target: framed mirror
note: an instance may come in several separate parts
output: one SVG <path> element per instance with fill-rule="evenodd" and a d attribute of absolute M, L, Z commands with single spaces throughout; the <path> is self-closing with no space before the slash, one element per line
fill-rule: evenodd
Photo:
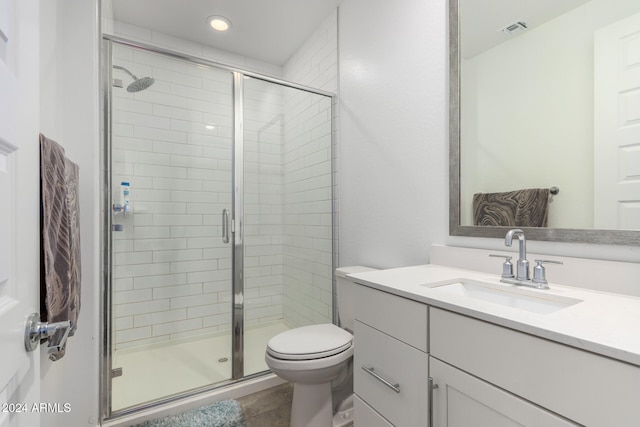
<path fill-rule="evenodd" d="M 449 0 L 450 58 L 450 236 L 503 237 L 509 228 L 522 228 L 529 239 L 555 241 L 626 245 L 640 245 L 640 3 L 636 0 L 521 0 Z M 545 216 L 544 225 L 531 221 L 512 223 L 513 219 L 485 222 L 485 212 L 503 209 L 493 202 L 516 192 L 519 198 L 537 188 L 535 203 L 540 203 Z"/>

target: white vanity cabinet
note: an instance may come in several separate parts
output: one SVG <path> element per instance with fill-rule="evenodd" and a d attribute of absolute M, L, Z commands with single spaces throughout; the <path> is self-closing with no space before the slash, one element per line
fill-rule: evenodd
<path fill-rule="evenodd" d="M 433 392 L 434 427 L 474 425 L 509 426 L 513 425 L 536 426 L 561 426 L 578 425 L 610 427 L 640 425 L 640 368 L 635 366 L 541 338 L 447 311 L 430 307 L 430 375 L 437 387 Z M 478 420 L 488 419 L 486 423 L 477 421 L 469 425 L 466 420 L 469 415 Z"/>
<path fill-rule="evenodd" d="M 356 284 L 354 296 L 356 302 L 354 332 L 355 342 L 354 367 L 354 390 L 356 394 L 354 408 L 354 424 L 361 427 L 378 426 L 416 427 L 427 426 L 429 414 L 428 409 L 428 365 L 427 342 L 428 326 L 427 305 L 362 286 Z"/>
<path fill-rule="evenodd" d="M 433 299 L 428 304 L 362 285 L 355 285 L 355 331 L 354 378 L 355 400 L 354 421 L 356 427 L 408 426 L 451 427 L 484 426 L 499 427 L 516 426 L 553 427 L 582 425 L 591 427 L 640 426 L 640 366 L 580 349 L 581 342 L 569 335 L 554 342 L 536 335 L 539 331 L 524 321 L 503 326 L 473 317 L 473 312 L 450 304 L 444 309 L 438 307 L 440 301 Z M 434 388 L 430 390 L 430 376 Z"/>
<path fill-rule="evenodd" d="M 433 426 L 444 427 L 464 427 L 475 426 L 508 427 L 534 426 L 547 427 L 564 427 L 577 425 L 518 397 L 436 359 L 432 357 L 430 361 L 430 375 L 436 387 L 432 396 Z"/>

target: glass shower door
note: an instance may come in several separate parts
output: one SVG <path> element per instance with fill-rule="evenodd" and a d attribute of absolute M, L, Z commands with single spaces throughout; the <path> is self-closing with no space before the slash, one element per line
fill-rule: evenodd
<path fill-rule="evenodd" d="M 244 376 L 267 370 L 264 355 L 268 340 L 278 333 L 294 327 L 323 323 L 331 323 L 333 318 L 333 263 L 332 144 L 332 97 L 255 78 L 245 77 L 243 81 L 243 148 L 244 213 L 243 217 L 244 303 Z"/>
<path fill-rule="evenodd" d="M 232 304 L 232 242 L 227 241 L 225 225 L 232 209 L 233 143 L 233 73 L 118 44 L 112 43 L 113 83 L 111 94 L 112 289 L 111 298 L 111 410 L 117 411 L 227 380 L 232 376 L 231 332 Z"/>

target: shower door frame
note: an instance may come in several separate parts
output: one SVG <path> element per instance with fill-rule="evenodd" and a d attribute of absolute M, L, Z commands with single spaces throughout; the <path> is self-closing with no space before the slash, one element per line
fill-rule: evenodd
<path fill-rule="evenodd" d="M 102 290 L 100 341 L 102 346 L 100 365 L 100 408 L 101 420 L 110 420 L 214 390 L 246 380 L 266 375 L 268 370 L 244 376 L 244 269 L 243 216 L 244 212 L 243 185 L 244 162 L 243 117 L 244 76 L 327 97 L 331 100 L 331 153 L 332 271 L 338 264 L 337 193 L 336 170 L 336 120 L 337 98 L 336 94 L 229 66 L 206 59 L 112 35 L 102 34 L 101 72 L 103 116 L 102 114 L 101 163 L 103 168 L 100 185 L 102 190 L 101 207 L 102 225 L 100 239 L 103 250 L 101 282 Z M 232 325 L 232 374 L 231 379 L 131 407 L 112 412 L 111 392 L 112 366 L 111 348 L 112 344 L 112 220 L 111 207 L 113 196 L 111 173 L 111 135 L 112 65 L 112 47 L 114 43 L 188 62 L 232 73 L 233 79 L 233 133 L 231 138 L 233 146 L 232 163 L 232 206 L 231 229 L 233 245 L 232 252 Z M 335 276 L 332 272 L 332 322 L 338 323 Z"/>

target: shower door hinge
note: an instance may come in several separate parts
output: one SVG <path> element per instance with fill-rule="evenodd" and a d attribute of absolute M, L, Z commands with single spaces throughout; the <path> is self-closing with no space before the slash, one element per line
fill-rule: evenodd
<path fill-rule="evenodd" d="M 235 233 L 235 221 L 233 218 L 231 221 L 231 232 L 234 233 Z"/>
<path fill-rule="evenodd" d="M 122 376 L 123 374 L 123 370 L 121 367 L 119 368 L 112 369 L 111 373 L 111 377 L 113 378 Z"/>

